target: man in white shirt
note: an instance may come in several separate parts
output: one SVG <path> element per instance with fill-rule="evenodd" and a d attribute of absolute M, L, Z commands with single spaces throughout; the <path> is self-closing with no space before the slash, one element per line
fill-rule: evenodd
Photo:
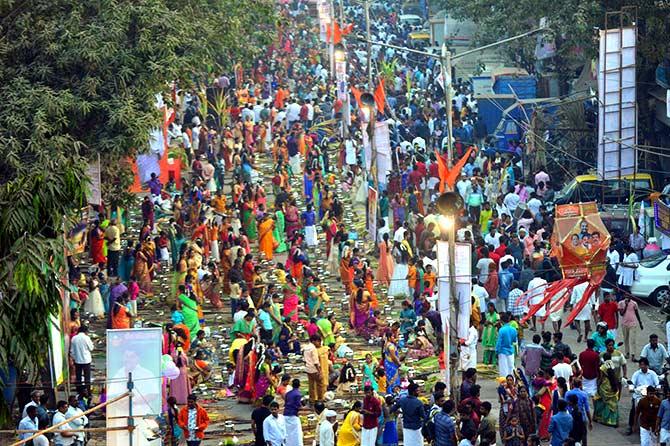
<path fill-rule="evenodd" d="M 491 226 L 488 233 L 485 235 L 484 240 L 487 245 L 492 245 L 496 250 L 500 245 L 500 240 L 501 234 L 497 232 L 496 228 L 493 226 Z"/>
<path fill-rule="evenodd" d="M 320 423 L 318 434 L 319 438 L 319 442 L 320 446 L 335 446 L 335 440 L 333 426 L 336 421 L 337 417 L 337 413 L 332 410 L 328 409 L 324 411 L 325 415 L 325 420 Z"/>
<path fill-rule="evenodd" d="M 75 433 L 70 432 L 71 427 L 69 423 L 65 423 L 55 431 L 54 442 L 55 446 L 70 446 L 74 444 L 75 440 Z M 57 403 L 57 410 L 53 416 L 52 425 L 56 425 L 66 420 L 68 417 L 65 415 L 69 407 L 67 402 L 62 400 Z"/>
<path fill-rule="evenodd" d="M 485 284 L 488 279 L 490 264 L 494 263 L 494 260 L 488 257 L 489 251 L 487 247 L 482 247 L 482 258 L 479 259 L 476 265 L 476 269 L 478 270 L 479 274 L 479 283 Z M 497 297 L 496 295 L 491 298 Z"/>
<path fill-rule="evenodd" d="M 263 422 L 263 435 L 267 446 L 282 446 L 286 443 L 287 437 L 286 423 L 283 415 L 279 413 L 279 404 L 274 400 L 270 405 L 270 409 L 271 415 L 266 418 Z"/>
<path fill-rule="evenodd" d="M 74 362 L 76 375 L 76 384 L 79 388 L 82 384 L 82 377 L 83 379 L 83 384 L 86 389 L 90 390 L 92 353 L 94 349 L 94 345 L 87 333 L 88 333 L 88 326 L 82 325 L 79 329 L 78 333 L 71 339 L 70 350 L 70 354 Z"/>
<path fill-rule="evenodd" d="M 301 107 L 294 98 L 287 107 L 286 112 L 286 116 L 288 123 L 288 128 L 291 129 L 294 123 L 299 121 L 300 117 L 300 111 Z"/>
<path fill-rule="evenodd" d="M 78 418 L 73 420 L 68 423 L 72 429 L 76 430 L 85 428 L 88 423 L 88 418 L 84 415 L 82 410 L 78 406 L 78 401 L 76 395 L 71 395 L 68 399 L 68 404 L 69 406 L 65 414 L 65 418 L 71 418 L 78 415 L 82 415 Z M 80 445 L 83 445 L 85 441 L 85 432 L 75 432 L 74 435 L 75 441 L 78 441 Z"/>
<path fill-rule="evenodd" d="M 18 430 L 38 430 L 38 425 L 37 410 L 36 406 L 27 406 L 26 409 L 27 414 L 20 422 L 18 426 Z M 25 433 L 19 433 L 19 439 L 22 440 L 26 439 L 35 434 L 31 432 Z"/>
<path fill-rule="evenodd" d="M 530 307 L 538 304 L 543 300 L 545 291 L 547 287 L 547 281 L 542 277 L 543 271 L 535 271 L 535 277 L 529 281 L 527 289 L 528 299 Z M 543 305 L 532 317 L 533 330 L 537 330 L 537 318 L 543 318 L 546 314 L 546 305 Z M 545 332 L 545 323 L 543 320 L 541 328 L 541 332 Z"/>
<path fill-rule="evenodd" d="M 472 295 L 478 299 L 480 307 L 480 311 L 482 315 L 486 313 L 487 306 L 487 302 L 489 295 L 487 291 L 480 283 L 478 278 L 472 278 Z"/>
<path fill-rule="evenodd" d="M 406 228 L 403 226 L 398 224 L 400 222 L 397 222 L 397 226 L 399 226 L 397 230 L 394 232 L 393 241 L 399 243 L 401 243 L 404 239 Z"/>
<path fill-rule="evenodd" d="M 512 215 L 514 215 L 514 213 L 518 206 L 521 200 L 520 199 L 519 195 L 514 192 L 509 192 L 505 197 L 503 201 L 504 204 Z"/>
<path fill-rule="evenodd" d="M 43 393 L 42 391 L 38 390 L 33 390 L 31 393 L 31 401 L 26 404 L 23 409 L 22 414 L 22 418 L 24 418 L 28 415 L 27 410 L 28 408 L 32 406 L 36 407 L 39 406 L 39 400 Z"/>
<path fill-rule="evenodd" d="M 566 384 L 571 382 L 570 378 L 572 377 L 573 372 L 572 365 L 565 363 L 562 359 L 556 358 L 560 361 L 555 365 L 552 368 L 555 378 L 562 377 L 566 380 Z"/>
<path fill-rule="evenodd" d="M 462 173 L 460 180 L 456 183 L 456 187 L 460 195 L 465 203 L 467 203 L 467 199 L 472 189 L 471 182 L 467 177 L 465 173 Z"/>
<path fill-rule="evenodd" d="M 636 271 L 639 266 L 639 257 L 629 245 L 624 248 L 624 256 L 622 261 L 619 265 L 617 272 L 619 276 L 618 281 L 620 288 L 626 292 L 630 292 L 630 289 L 635 279 L 635 275 Z"/>
<path fill-rule="evenodd" d="M 530 194 L 530 198 L 527 203 L 527 206 L 529 210 L 530 210 L 532 214 L 534 219 L 537 219 L 537 217 L 540 213 L 540 207 L 542 206 L 542 202 L 541 201 L 537 196 L 535 192 L 531 192 Z"/>

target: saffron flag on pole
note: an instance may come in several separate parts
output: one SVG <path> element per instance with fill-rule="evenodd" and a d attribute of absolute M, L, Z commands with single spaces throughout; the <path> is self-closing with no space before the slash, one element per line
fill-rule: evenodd
<path fill-rule="evenodd" d="M 384 83 L 383 79 L 379 79 L 379 82 L 376 88 L 374 93 L 374 97 L 377 109 L 381 113 L 383 113 L 385 108 L 386 100 Z"/>
<path fill-rule="evenodd" d="M 351 91 L 354 96 L 354 97 L 359 108 L 360 109 L 362 108 L 361 103 L 361 98 L 362 92 L 357 88 L 352 85 L 351 87 Z"/>
<path fill-rule="evenodd" d="M 437 150 L 435 150 L 435 153 L 438 166 L 438 174 L 440 181 L 440 185 L 439 189 L 440 193 L 444 193 L 445 185 L 449 170 L 445 161 Z"/>
<path fill-rule="evenodd" d="M 448 186 L 453 189 L 460 172 L 466 163 L 475 147 L 471 146 L 466 152 L 462 158 L 449 170 L 446 180 Z"/>

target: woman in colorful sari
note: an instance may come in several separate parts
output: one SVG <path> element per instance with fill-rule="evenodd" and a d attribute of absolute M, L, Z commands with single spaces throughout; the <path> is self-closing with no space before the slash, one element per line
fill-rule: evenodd
<path fill-rule="evenodd" d="M 363 386 L 370 385 L 376 393 L 378 390 L 378 385 L 377 380 L 375 376 L 375 371 L 377 368 L 377 362 L 370 353 L 367 353 L 365 357 L 365 362 L 363 365 Z"/>
<path fill-rule="evenodd" d="M 135 259 L 135 263 L 133 271 L 134 276 L 136 277 L 141 290 L 147 295 L 149 296 L 153 295 L 151 276 L 154 266 L 149 249 L 144 245 L 137 253 Z"/>
<path fill-rule="evenodd" d="M 173 281 L 173 288 L 172 292 L 173 296 L 177 295 L 178 289 L 179 291 L 179 286 L 184 284 L 188 272 L 187 255 L 187 251 L 184 248 L 180 254 L 178 262 L 175 265 L 175 269 Z"/>
<path fill-rule="evenodd" d="M 369 294 L 362 286 L 357 286 L 355 290 L 351 295 L 350 304 L 351 319 L 352 327 L 357 330 L 361 328 L 365 323 L 370 315 L 370 309 Z M 363 284 L 357 283 L 357 285 L 361 285 Z"/>
<path fill-rule="evenodd" d="M 118 271 L 120 279 L 125 282 L 129 280 L 134 268 L 136 251 L 131 242 L 129 242 L 129 246 L 126 247 L 120 259 Z"/>
<path fill-rule="evenodd" d="M 304 264 L 307 259 L 302 249 L 301 248 L 303 239 L 301 235 L 297 235 L 296 239 L 293 243 L 291 248 L 289 254 L 290 259 L 287 260 L 287 266 L 290 262 L 290 272 L 291 276 L 295 279 L 298 284 L 302 284 Z"/>
<path fill-rule="evenodd" d="M 382 355 L 384 366 L 385 374 L 387 381 L 387 393 L 392 393 L 395 387 L 400 386 L 400 377 L 399 368 L 401 364 L 398 355 L 395 336 L 392 332 L 386 334 L 387 339 L 383 348 Z"/>
<path fill-rule="evenodd" d="M 594 420 L 599 423 L 609 426 L 618 426 L 619 417 L 618 406 L 620 391 L 621 391 L 620 382 L 616 377 L 615 367 L 612 362 L 612 358 L 610 353 L 606 352 L 603 355 L 603 363 L 600 368 L 598 379 L 598 388 L 597 393 L 594 398 Z"/>
<path fill-rule="evenodd" d="M 288 239 L 292 239 L 295 232 L 299 230 L 301 226 L 300 220 L 300 216 L 298 208 L 294 200 L 292 200 L 286 208 L 285 216 L 286 222 L 286 234 Z"/>
<path fill-rule="evenodd" d="M 191 388 L 189 376 L 189 361 L 187 356 L 184 352 L 180 343 L 178 343 L 177 348 L 172 354 L 174 362 L 180 372 L 176 379 L 170 380 L 170 390 L 169 395 L 175 398 L 178 404 L 186 404 L 188 395 L 191 393 Z"/>
<path fill-rule="evenodd" d="M 100 227 L 98 220 L 95 220 L 92 228 L 89 234 L 90 246 L 90 254 L 93 264 L 101 265 L 105 264 L 107 260 L 104 254 L 104 246 L 105 242 L 104 233 Z"/>
<path fill-rule="evenodd" d="M 337 274 L 339 257 L 339 248 L 337 245 L 337 235 L 338 231 L 337 220 L 336 216 L 330 216 L 330 211 L 324 218 L 326 225 L 325 233 L 326 235 L 327 271 L 332 275 Z"/>
<path fill-rule="evenodd" d="M 288 248 L 286 244 L 286 231 L 284 214 L 281 208 L 278 208 L 275 212 L 275 223 L 273 229 L 273 238 L 277 243 L 276 247 L 274 251 L 277 253 L 281 253 L 286 252 Z"/>
<path fill-rule="evenodd" d="M 374 274 L 371 268 L 365 266 L 364 269 L 365 288 L 368 293 L 370 297 L 370 308 L 375 311 L 378 307 L 378 300 L 376 294 L 374 290 Z"/>
<path fill-rule="evenodd" d="M 549 439 L 550 435 L 548 430 L 551 418 L 552 392 L 552 388 L 556 385 L 545 378 L 544 372 L 542 370 L 538 370 L 537 375 L 531 382 L 533 389 L 533 395 L 538 397 L 539 401 L 539 404 L 543 406 L 544 410 L 540 419 L 537 420 L 538 424 L 537 433 L 541 440 Z"/>
<path fill-rule="evenodd" d="M 276 242 L 273 236 L 273 232 L 275 225 L 274 221 L 267 215 L 265 215 L 262 220 L 258 227 L 259 239 L 259 249 L 264 255 L 265 260 L 271 261 L 273 257 L 273 253 Z"/>
<path fill-rule="evenodd" d="M 131 315 L 126 306 L 127 302 L 127 298 L 124 294 L 116 300 L 113 305 L 110 313 L 111 319 L 111 329 L 129 329 L 131 325 L 130 326 L 130 321 Z"/>
<path fill-rule="evenodd" d="M 222 290 L 223 294 L 227 296 L 231 293 L 229 273 L 232 267 L 232 263 L 231 259 L 232 255 L 229 243 L 224 241 L 222 245 L 222 251 L 219 271 L 222 279 Z"/>
<path fill-rule="evenodd" d="M 273 394 L 276 386 L 276 378 L 272 371 L 272 359 L 269 353 L 265 352 L 259 358 L 257 369 L 257 379 L 253 390 L 253 397 L 255 400 L 262 399 L 266 394 L 271 395 Z"/>
<path fill-rule="evenodd" d="M 313 199 L 313 188 L 314 184 L 315 176 L 311 168 L 307 167 L 305 170 L 303 177 L 304 183 L 304 194 L 306 203 L 311 203 Z"/>
<path fill-rule="evenodd" d="M 211 303 L 215 309 L 220 309 L 224 307 L 220 297 L 221 283 L 221 275 L 217 267 L 215 262 L 209 262 L 208 267 L 208 274 L 204 276 L 201 282 L 204 295 Z"/>
<path fill-rule="evenodd" d="M 337 442 L 337 446 L 356 446 L 360 445 L 361 432 L 362 426 L 362 416 L 360 412 L 362 408 L 362 403 L 359 401 L 355 401 L 350 411 L 346 414 L 342 423 L 338 431 Z"/>
<path fill-rule="evenodd" d="M 380 285 L 388 287 L 390 285 L 394 267 L 393 260 L 391 253 L 392 247 L 389 240 L 389 234 L 385 233 L 383 236 L 383 240 L 379 243 L 379 264 L 376 276 L 376 278 Z"/>
<path fill-rule="evenodd" d="M 289 318 L 293 322 L 298 322 L 299 317 L 298 312 L 299 299 L 298 295 L 289 288 L 290 287 L 285 286 L 283 290 L 284 294 L 283 305 L 283 314 L 284 318 Z"/>
<path fill-rule="evenodd" d="M 417 327 L 416 334 L 410 334 L 407 344 L 408 344 L 408 348 L 407 357 L 419 360 L 435 355 L 435 351 L 433 346 L 427 336 L 424 328 Z"/>
<path fill-rule="evenodd" d="M 254 339 L 250 339 L 233 352 L 235 366 L 234 385 L 238 390 L 237 394 L 238 402 L 246 404 L 252 402 L 253 394 L 253 388 L 255 383 L 256 371 L 257 354 L 255 350 L 255 343 Z M 237 343 L 234 340 L 233 344 Z M 238 345 L 242 343 L 240 341 Z"/>
<path fill-rule="evenodd" d="M 186 285 L 179 285 L 179 295 L 177 301 L 177 307 L 184 317 L 184 323 L 189 330 L 191 339 L 194 339 L 197 333 L 200 329 L 198 307 L 198 303 L 191 295 L 187 293 Z"/>
<path fill-rule="evenodd" d="M 351 294 L 352 290 L 353 272 L 353 266 L 351 265 L 352 255 L 352 251 L 347 244 L 343 249 L 342 257 L 341 257 L 339 269 L 341 282 L 344 287 L 347 294 Z"/>
<path fill-rule="evenodd" d="M 500 321 L 500 317 L 496 310 L 495 306 L 492 302 L 487 305 L 487 310 L 484 321 L 484 327 L 482 333 L 483 363 L 489 365 L 497 365 L 497 355 L 495 350 L 496 346 L 498 327 Z"/>
<path fill-rule="evenodd" d="M 257 227 L 255 211 L 256 207 L 255 204 L 251 198 L 249 198 L 243 202 L 242 207 L 242 224 L 244 228 L 245 232 L 247 236 L 250 241 L 256 240 L 257 236 Z"/>
<path fill-rule="evenodd" d="M 386 329 L 387 325 L 380 317 L 380 310 L 375 310 L 367 319 L 362 326 L 357 329 L 356 332 L 361 338 L 368 340 L 377 337 Z"/>
<path fill-rule="evenodd" d="M 273 344 L 277 344 L 283 323 L 281 311 L 281 307 L 277 301 L 279 297 L 277 294 L 273 294 L 271 298 L 271 302 L 269 312 L 271 318 L 272 328 L 272 338 Z"/>

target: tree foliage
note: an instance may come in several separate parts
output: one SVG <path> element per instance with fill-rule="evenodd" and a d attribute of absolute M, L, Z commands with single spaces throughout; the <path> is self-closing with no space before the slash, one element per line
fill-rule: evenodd
<path fill-rule="evenodd" d="M 130 178 L 127 158 L 145 150 L 150 129 L 158 126 L 161 118 L 153 105 L 155 93 L 168 93 L 169 83 L 175 80 L 183 88 L 228 70 L 237 62 L 250 63 L 273 37 L 275 26 L 274 3 L 270 0 L 191 0 L 187 1 L 167 0 L 42 0 L 26 1 L 0 0 L 0 95 L 3 99 L 0 115 L 0 363 L 3 368 L 11 359 L 18 367 L 30 369 L 42 363 L 46 350 L 46 318 L 58 308 L 59 282 L 64 266 L 64 246 L 63 231 L 69 219 L 85 202 L 87 183 L 85 172 L 88 160 L 100 153 L 103 161 L 103 197 L 107 203 L 128 198 L 123 195 Z"/>
<path fill-rule="evenodd" d="M 486 44 L 526 32 L 539 27 L 540 19 L 545 17 L 549 20 L 550 34 L 555 38 L 558 52 L 554 67 L 565 76 L 574 67 L 574 63 L 583 63 L 596 57 L 598 52 L 598 36 L 597 29 L 604 28 L 606 12 L 617 11 L 624 7 L 637 6 L 639 31 L 638 48 L 642 61 L 654 65 L 668 55 L 670 31 L 667 26 L 667 15 L 670 10 L 670 4 L 663 6 L 666 2 L 655 2 L 647 0 L 565 0 L 561 1 L 549 0 L 441 0 L 449 14 L 456 18 L 473 20 L 477 25 L 476 44 Z M 504 44 L 501 50 L 508 55 L 510 60 L 522 67 L 532 69 L 534 62 L 535 39 L 531 37 Z"/>

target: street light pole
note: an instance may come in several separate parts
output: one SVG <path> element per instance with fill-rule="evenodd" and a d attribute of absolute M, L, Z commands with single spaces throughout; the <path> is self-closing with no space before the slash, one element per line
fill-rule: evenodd
<path fill-rule="evenodd" d="M 372 72 L 372 57 L 371 50 L 372 44 L 371 35 L 369 5 L 369 0 L 365 0 L 365 9 L 366 31 L 367 38 L 366 41 L 367 45 L 366 46 L 367 55 L 366 59 L 367 63 L 368 81 L 368 91 L 372 91 L 373 88 L 372 83 L 373 79 Z"/>
<path fill-rule="evenodd" d="M 447 164 L 450 169 L 453 163 L 453 144 L 452 137 L 453 133 L 451 93 L 451 53 L 447 48 L 446 43 L 443 43 L 441 50 L 441 70 L 443 81 L 443 87 L 445 98 L 445 109 L 447 125 L 447 155 L 448 157 Z"/>

